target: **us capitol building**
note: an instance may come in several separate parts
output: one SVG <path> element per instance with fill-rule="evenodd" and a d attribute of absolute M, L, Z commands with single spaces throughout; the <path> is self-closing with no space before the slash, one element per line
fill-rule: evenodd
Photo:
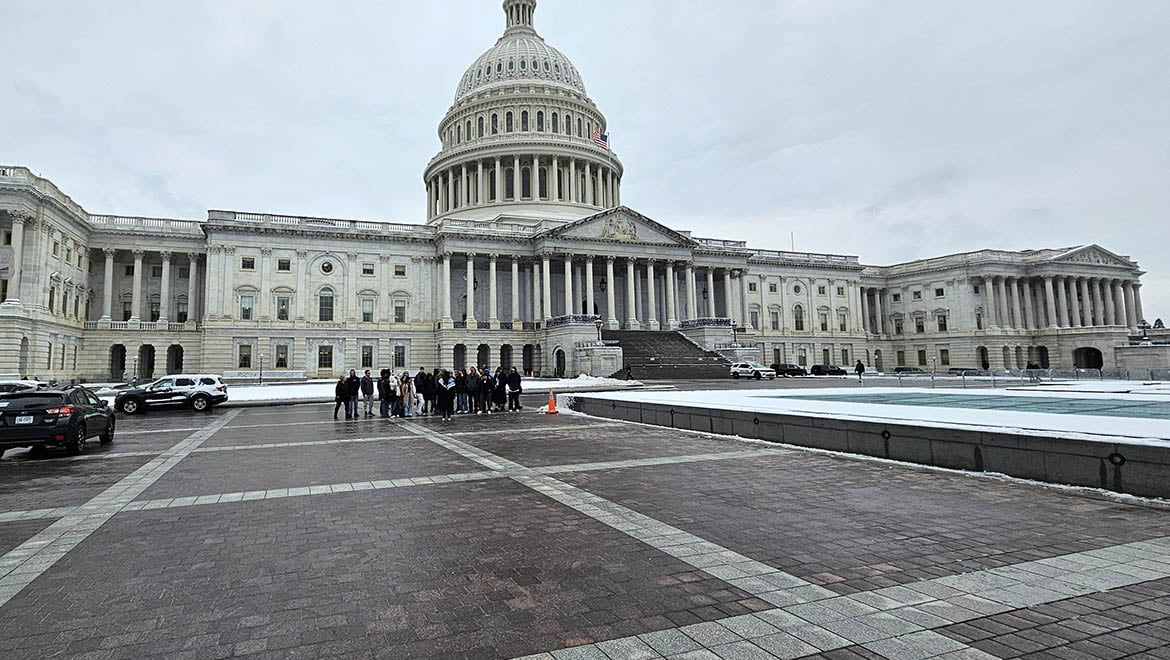
<path fill-rule="evenodd" d="M 337 376 L 344 368 L 513 366 L 543 373 L 608 375 L 622 368 L 620 346 L 598 344 L 599 329 L 680 332 L 701 346 L 734 357 L 805 365 L 864 363 L 888 371 L 899 365 L 932 368 L 1125 367 L 1125 346 L 1142 319 L 1139 266 L 1097 245 L 1016 251 L 981 250 L 889 266 L 866 266 L 853 256 L 756 249 L 740 241 L 699 237 L 640 214 L 622 203 L 623 165 L 606 141 L 607 122 L 571 61 L 537 34 L 532 23 L 537 0 L 505 0 L 506 31 L 459 79 L 453 104 L 437 128 L 442 147 L 425 168 L 425 224 L 405 224 L 211 210 L 205 220 L 91 214 L 49 181 L 20 166 L 0 166 L 0 376 L 99 380 L 192 371 L 301 378 Z"/>

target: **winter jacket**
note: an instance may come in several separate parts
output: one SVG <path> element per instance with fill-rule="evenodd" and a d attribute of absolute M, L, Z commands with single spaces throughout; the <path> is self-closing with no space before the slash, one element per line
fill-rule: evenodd
<path fill-rule="evenodd" d="M 398 390 L 400 398 L 405 402 L 413 402 L 416 394 L 414 380 L 406 383 L 399 383 Z"/>
<path fill-rule="evenodd" d="M 397 394 L 396 389 L 388 378 L 382 378 L 377 381 L 378 397 L 380 401 L 391 401 L 397 399 Z"/>
<path fill-rule="evenodd" d="M 522 380 L 520 375 L 518 372 L 508 373 L 507 380 L 507 386 L 509 390 L 516 392 L 522 392 L 522 388 L 521 386 Z"/>
<path fill-rule="evenodd" d="M 449 378 L 445 380 L 441 378 L 436 383 L 437 391 L 436 399 L 441 409 L 449 409 L 453 404 L 455 396 L 455 384 L 454 380 Z"/>
<path fill-rule="evenodd" d="M 361 380 L 355 376 L 347 378 L 346 383 L 347 392 L 350 397 L 358 395 L 361 390 Z"/>
<path fill-rule="evenodd" d="M 454 377 L 455 385 L 455 390 L 456 394 L 466 394 L 467 390 L 465 375 L 461 374 Z"/>
<path fill-rule="evenodd" d="M 346 401 L 349 397 L 347 383 L 339 381 L 335 387 L 335 401 Z"/>
<path fill-rule="evenodd" d="M 363 376 L 360 381 L 360 387 L 363 395 L 373 395 L 375 383 L 373 379 L 367 376 Z"/>
<path fill-rule="evenodd" d="M 501 375 L 500 377 L 496 378 L 493 389 L 493 394 L 492 399 L 494 403 L 501 406 L 506 402 L 507 392 L 507 383 L 506 378 Z"/>

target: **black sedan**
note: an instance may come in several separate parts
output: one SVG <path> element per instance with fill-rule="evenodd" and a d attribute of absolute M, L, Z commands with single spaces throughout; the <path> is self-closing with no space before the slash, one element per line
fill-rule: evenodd
<path fill-rule="evenodd" d="M 798 365 L 775 363 L 770 366 L 778 376 L 790 377 L 797 376 L 804 376 L 808 375 L 806 370 Z"/>
<path fill-rule="evenodd" d="M 811 375 L 821 375 L 844 376 L 849 374 L 841 367 L 834 365 L 813 365 L 811 368 Z"/>
<path fill-rule="evenodd" d="M 97 436 L 102 444 L 112 442 L 115 429 L 115 413 L 90 390 L 78 385 L 61 389 L 27 390 L 0 394 L 0 457 L 8 449 L 30 446 L 35 454 L 43 454 L 47 446 L 62 446 L 71 456 L 83 452 L 90 438 Z"/>

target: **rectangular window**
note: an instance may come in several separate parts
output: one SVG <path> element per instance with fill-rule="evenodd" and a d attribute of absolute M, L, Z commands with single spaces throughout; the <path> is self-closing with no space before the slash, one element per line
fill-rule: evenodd
<path fill-rule="evenodd" d="M 253 311 L 254 297 L 250 295 L 242 295 L 240 299 L 240 316 L 241 320 L 251 320 Z"/>
<path fill-rule="evenodd" d="M 939 354 L 939 361 L 940 365 L 945 366 L 950 366 L 949 349 L 940 349 Z"/>
<path fill-rule="evenodd" d="M 318 351 L 318 369 L 331 369 L 333 366 L 333 346 L 319 346 Z"/>
<path fill-rule="evenodd" d="M 778 285 L 775 283 L 770 283 L 769 286 L 769 293 L 774 294 L 778 293 Z"/>
<path fill-rule="evenodd" d="M 151 302 L 150 305 L 149 322 L 157 322 L 160 317 L 160 302 Z"/>
<path fill-rule="evenodd" d="M 250 369 L 252 365 L 252 345 L 238 345 L 238 369 Z"/>
<path fill-rule="evenodd" d="M 161 278 L 162 274 L 162 266 L 151 266 L 151 278 Z"/>
<path fill-rule="evenodd" d="M 363 263 L 361 266 L 361 274 L 364 276 L 372 276 L 375 274 L 374 263 Z"/>
<path fill-rule="evenodd" d="M 819 326 L 821 331 L 827 332 L 829 329 L 828 313 L 821 312 L 818 316 L 819 320 Z"/>
<path fill-rule="evenodd" d="M 8 298 L 8 279 L 0 279 L 0 301 L 7 300 Z"/>
<path fill-rule="evenodd" d="M 927 362 L 927 355 L 926 350 L 919 349 L 917 353 L 918 366 L 926 366 Z"/>
<path fill-rule="evenodd" d="M 915 318 L 915 330 L 916 334 L 921 334 L 925 332 L 924 326 L 925 326 L 923 318 Z"/>
<path fill-rule="evenodd" d="M 188 302 L 178 302 L 176 306 L 176 322 L 185 323 L 188 319 L 189 314 L 188 309 Z"/>
<path fill-rule="evenodd" d="M 394 277 L 407 277 L 407 272 L 406 265 L 402 264 L 394 264 Z"/>
<path fill-rule="evenodd" d="M 755 311 L 751 311 L 749 315 L 750 319 L 750 323 L 753 328 L 759 328 L 759 312 Z"/>
<path fill-rule="evenodd" d="M 976 330 L 984 330 L 983 319 L 983 315 L 980 313 L 976 313 Z"/>
<path fill-rule="evenodd" d="M 757 283 L 755 282 L 749 282 L 748 284 L 748 288 L 749 292 L 757 292 Z"/>
<path fill-rule="evenodd" d="M 846 288 L 838 286 L 840 287 L 837 287 L 837 296 L 839 296 L 843 297 L 845 294 L 845 289 Z"/>
<path fill-rule="evenodd" d="M 773 311 L 770 314 L 770 326 L 772 330 L 779 330 L 779 312 Z"/>
<path fill-rule="evenodd" d="M 938 316 L 937 319 L 937 326 L 939 332 L 946 332 L 948 328 L 947 323 L 947 316 Z"/>
<path fill-rule="evenodd" d="M 808 365 L 807 351 L 806 347 L 800 345 L 797 349 L 797 361 L 798 365 L 804 367 Z"/>
<path fill-rule="evenodd" d="M 838 322 L 839 331 L 846 332 L 848 328 L 847 321 L 847 313 L 841 312 L 838 317 L 839 324 Z"/>
<path fill-rule="evenodd" d="M 127 321 L 131 318 L 132 314 L 132 305 L 131 301 L 123 301 L 122 306 L 122 320 Z"/>
<path fill-rule="evenodd" d="M 895 335 L 902 335 L 904 332 L 904 322 L 900 319 L 895 319 L 894 323 Z"/>
<path fill-rule="evenodd" d="M 945 297 L 945 290 L 942 288 L 937 288 L 934 290 L 934 294 L 936 298 L 940 298 Z"/>
<path fill-rule="evenodd" d="M 12 233 L 9 231 L 5 231 L 3 234 L 3 245 L 7 246 L 12 245 Z"/>
<path fill-rule="evenodd" d="M 822 348 L 822 364 L 827 364 L 825 365 L 831 364 L 831 349 L 827 348 Z"/>
<path fill-rule="evenodd" d="M 323 293 L 319 297 L 319 321 L 324 322 L 329 322 L 333 321 L 333 302 L 334 302 L 332 294 L 327 295 Z"/>
<path fill-rule="evenodd" d="M 277 259 L 277 272 L 291 272 L 291 259 Z"/>
<path fill-rule="evenodd" d="M 287 296 L 278 296 L 276 300 L 277 316 L 277 320 L 284 321 L 289 321 L 289 314 L 290 298 Z"/>
<path fill-rule="evenodd" d="M 50 287 L 49 291 L 48 302 L 48 307 L 51 312 L 55 312 L 56 289 L 54 287 Z"/>
<path fill-rule="evenodd" d="M 897 293 L 893 293 L 891 297 L 892 297 L 892 302 L 897 303 L 901 302 L 901 294 Z"/>
<path fill-rule="evenodd" d="M 818 291 L 818 295 L 823 296 L 827 295 L 826 294 L 826 287 L 824 286 L 819 286 L 817 287 Z"/>
<path fill-rule="evenodd" d="M 370 299 L 361 299 L 361 318 L 362 322 L 367 323 L 373 322 L 374 318 L 374 301 Z"/>
<path fill-rule="evenodd" d="M 922 300 L 922 292 L 920 291 L 913 291 L 912 294 L 912 300 L 917 301 Z"/>
<path fill-rule="evenodd" d="M 900 350 L 896 352 L 896 366 L 905 366 L 905 351 Z"/>
<path fill-rule="evenodd" d="M 255 261 L 254 257 L 241 257 L 241 270 L 255 270 Z"/>
<path fill-rule="evenodd" d="M 361 367 L 364 369 L 372 368 L 374 363 L 374 347 L 367 345 L 361 347 Z"/>
<path fill-rule="evenodd" d="M 72 248 L 66 248 L 66 254 L 65 259 L 66 263 L 72 263 L 73 259 L 73 252 Z"/>
<path fill-rule="evenodd" d="M 973 285 L 973 293 L 976 294 L 980 294 L 981 289 L 979 285 Z"/>
<path fill-rule="evenodd" d="M 124 270 L 124 276 L 134 276 L 134 268 L 133 264 L 128 264 L 130 265 L 125 265 Z"/>
<path fill-rule="evenodd" d="M 401 345 L 396 345 L 394 348 L 394 353 L 393 364 L 395 368 L 404 368 L 406 365 L 406 347 Z"/>
<path fill-rule="evenodd" d="M 60 245 L 59 241 L 53 241 L 52 254 L 55 257 L 59 256 L 60 252 Z"/>
<path fill-rule="evenodd" d="M 847 366 L 850 362 L 848 349 L 842 349 L 841 355 L 842 359 L 841 361 L 842 365 L 846 365 Z"/>
<path fill-rule="evenodd" d="M 398 300 L 394 302 L 394 323 L 405 323 L 406 321 L 407 302 L 403 300 Z"/>
<path fill-rule="evenodd" d="M 288 369 L 288 345 L 282 344 L 277 344 L 275 348 L 274 368 L 279 369 Z"/>

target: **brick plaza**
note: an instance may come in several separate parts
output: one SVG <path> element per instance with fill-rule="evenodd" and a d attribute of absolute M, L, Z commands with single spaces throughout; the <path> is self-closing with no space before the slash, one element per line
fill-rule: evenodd
<path fill-rule="evenodd" d="M 0 658 L 272 657 L 617 658 L 1165 658 L 1170 657 L 1170 511 L 1148 504 L 1124 503 L 1053 488 L 576 416 L 523 413 L 485 417 L 334 422 L 326 405 L 123 416 L 115 443 L 72 459 L 58 454 L 39 461 L 15 452 L 0 460 Z"/>

